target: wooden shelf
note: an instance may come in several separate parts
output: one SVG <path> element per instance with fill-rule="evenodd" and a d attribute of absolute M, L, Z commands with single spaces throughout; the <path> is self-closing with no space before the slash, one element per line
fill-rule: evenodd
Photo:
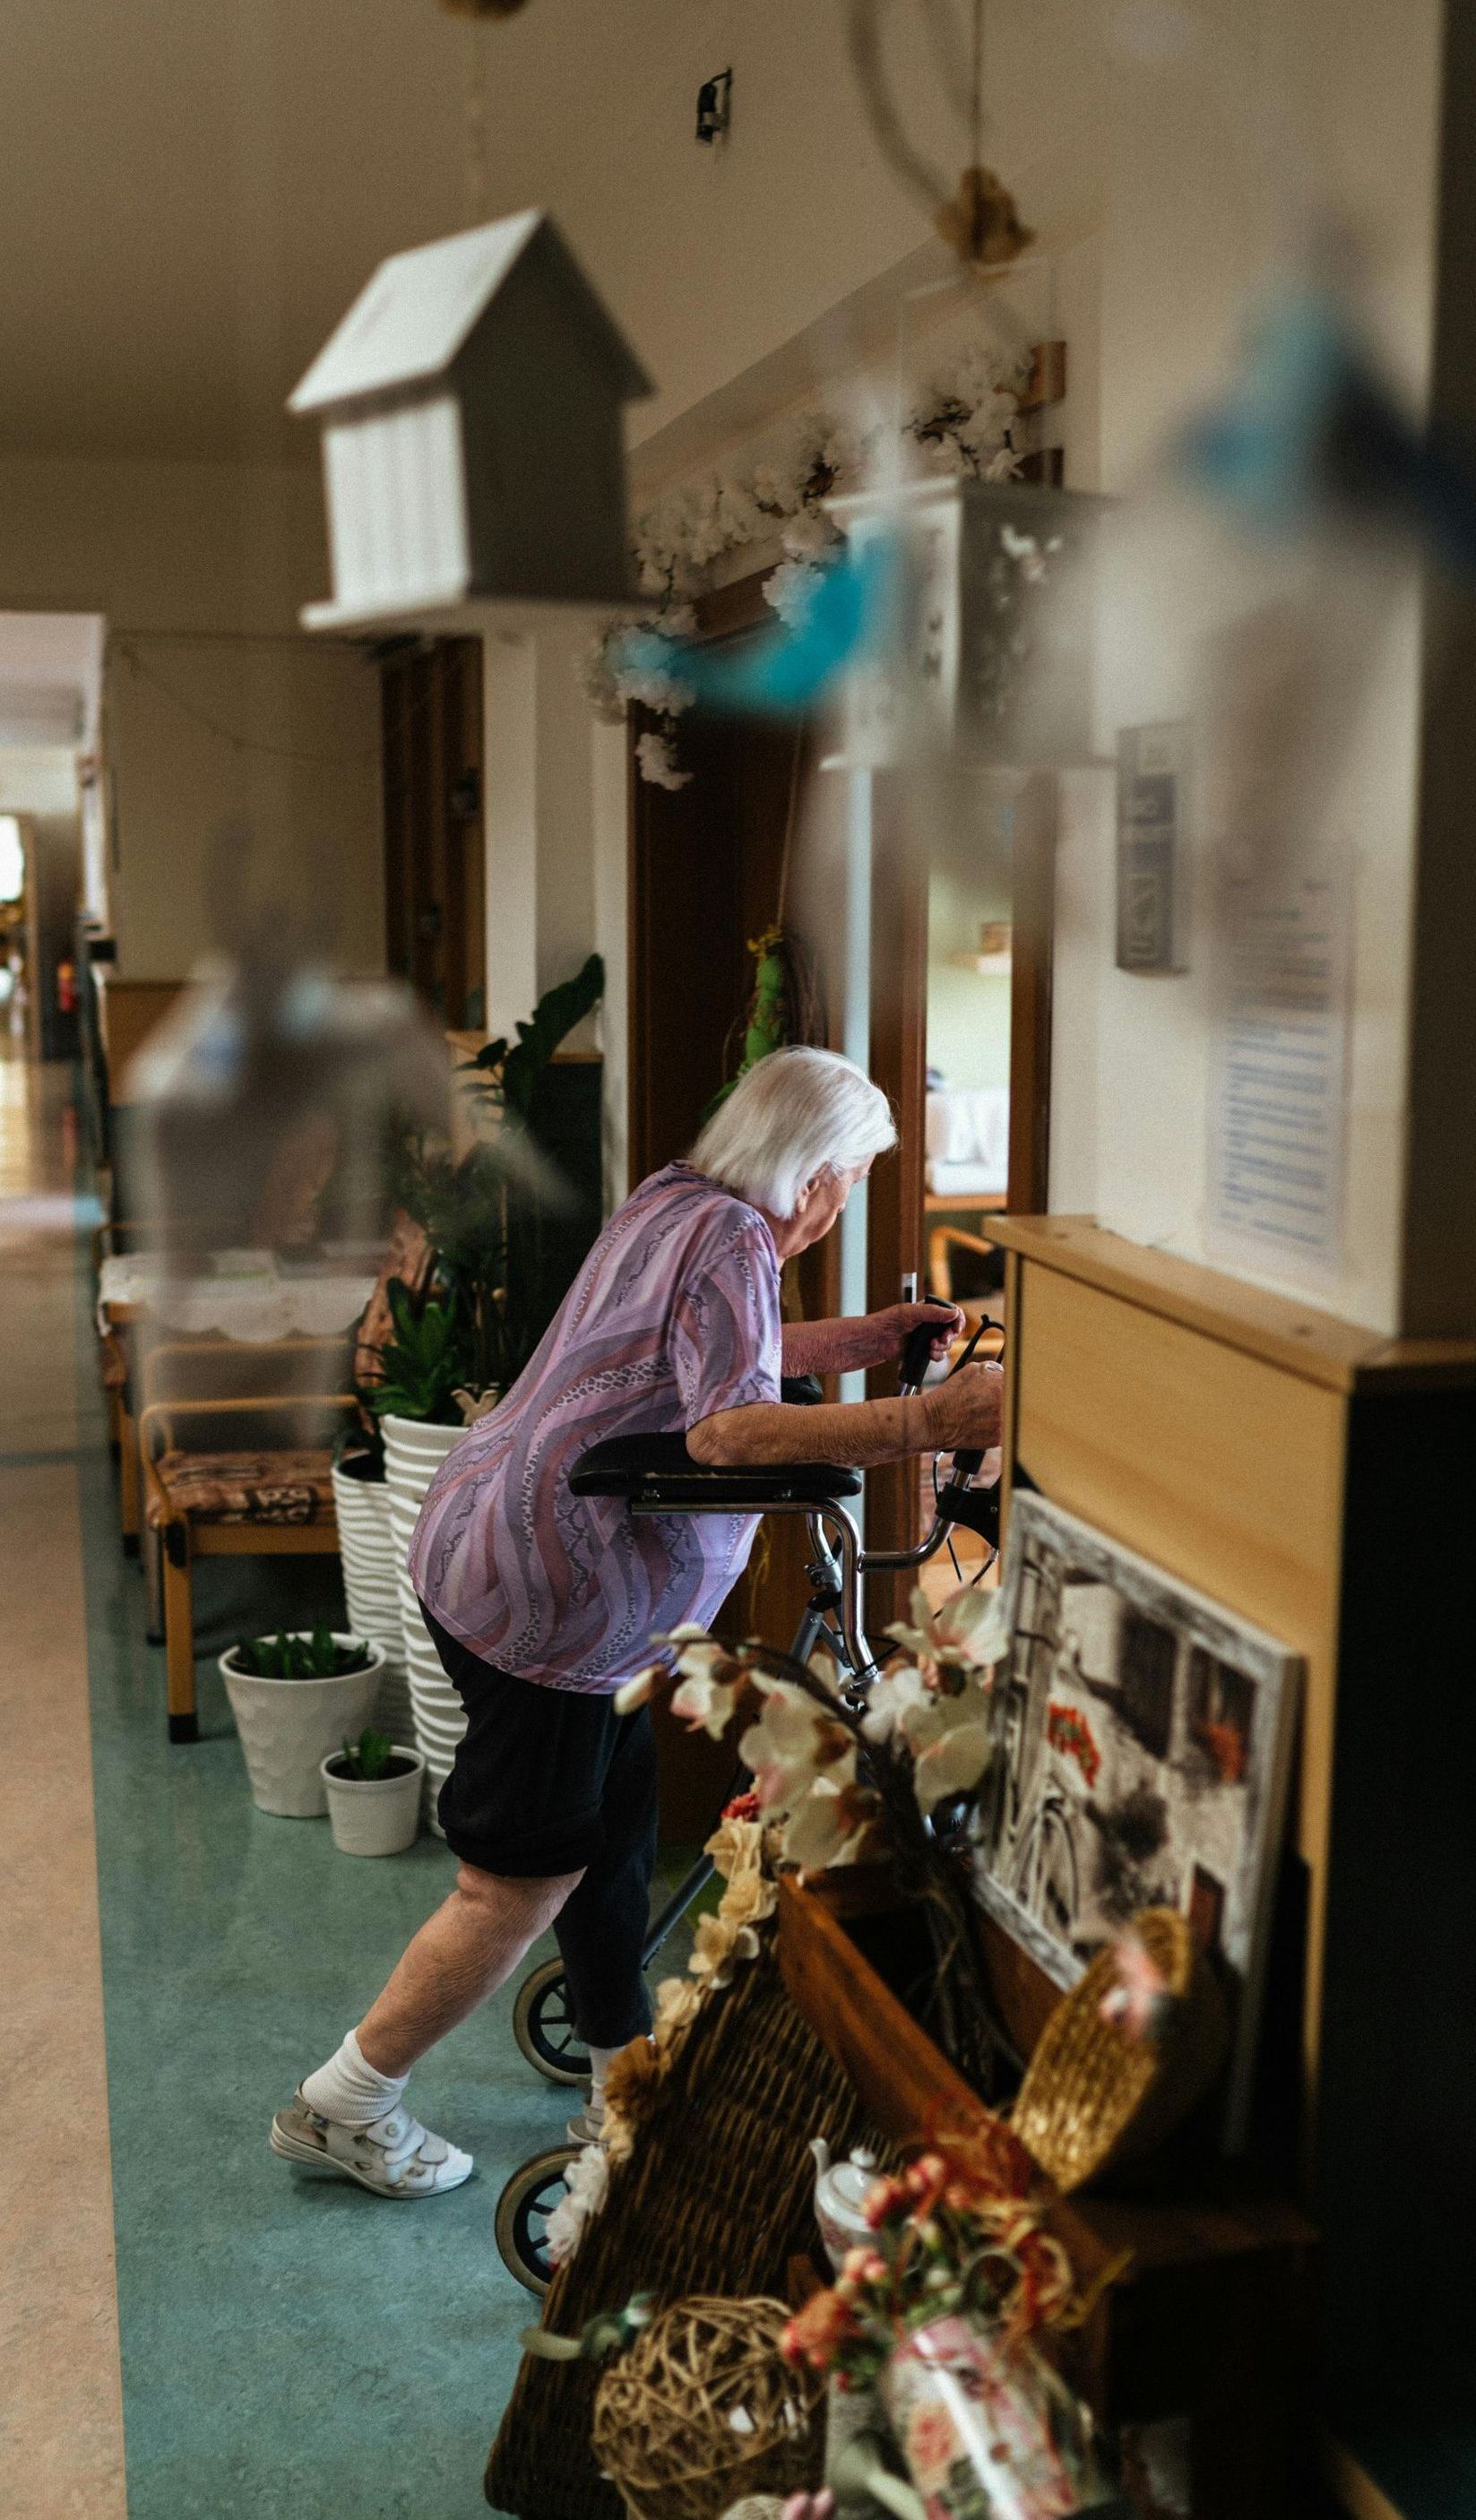
<path fill-rule="evenodd" d="M 1195 2510 L 1201 2520 L 1265 2520 L 1289 2510 L 1288 2438 L 1306 2289 L 1317 2234 L 1297 2206 L 1209 2163 L 1201 2192 L 1175 2198 L 1057 2196 L 1049 2219 L 1084 2285 L 1128 2252 L 1127 2270 L 1106 2292 L 1064 2359 L 1074 2382 L 1105 2421 L 1144 2420 L 1188 2411 L 1194 2422 Z M 812 1885 L 786 1874 L 781 1881 L 779 1958 L 790 1998 L 865 2100 L 881 2133 L 902 2146 L 920 2146 L 938 2131 L 964 2132 L 988 2115 L 982 2102 L 891 1991 L 846 1930 L 842 1915 L 875 1910 L 875 1883 L 823 1875 Z"/>
<path fill-rule="evenodd" d="M 1083 1216 L 1015 1216 L 991 1222 L 990 1238 L 1020 1256 L 1301 1377 L 1347 1394 L 1374 1384 L 1382 1388 L 1476 1383 L 1476 1339 L 1388 1339 L 1385 1334 L 1191 1261 L 1136 1244 Z"/>

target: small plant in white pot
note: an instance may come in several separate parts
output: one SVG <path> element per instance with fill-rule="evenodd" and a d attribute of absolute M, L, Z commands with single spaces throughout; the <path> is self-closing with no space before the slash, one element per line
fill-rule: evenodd
<path fill-rule="evenodd" d="M 419 1831 L 425 1760 L 419 1752 L 366 1727 L 356 1740 L 348 1738 L 321 1764 L 332 1830 L 338 1851 L 355 1856 L 392 1856 L 408 1849 Z"/>
<path fill-rule="evenodd" d="M 322 1763 L 343 1738 L 366 1724 L 374 1711 L 384 1657 L 381 1646 L 320 1628 L 246 1640 L 221 1656 L 219 1666 L 245 1754 L 253 1802 L 260 1809 L 278 1817 L 320 1817 L 328 1809 Z"/>

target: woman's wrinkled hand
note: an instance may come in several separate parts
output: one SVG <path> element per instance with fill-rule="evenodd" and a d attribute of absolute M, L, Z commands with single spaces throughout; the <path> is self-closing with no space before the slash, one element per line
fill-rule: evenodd
<path fill-rule="evenodd" d="M 956 1372 L 949 1379 L 920 1395 L 930 1448 L 938 1450 L 989 1450 L 1000 1442 L 1003 1408 L 1004 1374 L 998 1364 L 971 1364 Z"/>
<path fill-rule="evenodd" d="M 900 1302 L 887 1308 L 884 1315 L 890 1337 L 899 1353 L 914 1330 L 923 1326 L 936 1329 L 931 1353 L 935 1362 L 945 1358 L 952 1343 L 966 1328 L 965 1316 L 960 1307 L 950 1302 L 932 1299 L 915 1302 Z"/>

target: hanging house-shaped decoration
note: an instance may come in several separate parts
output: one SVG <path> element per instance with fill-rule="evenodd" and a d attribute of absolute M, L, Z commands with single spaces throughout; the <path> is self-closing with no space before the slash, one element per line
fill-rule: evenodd
<path fill-rule="evenodd" d="M 895 552 L 888 633 L 846 680 L 837 767 L 877 768 L 944 754 L 981 767 L 1058 768 L 1092 760 L 1093 754 L 1095 547 L 1104 501 L 1090 495 L 1009 482 L 940 478 L 827 502 L 856 556 L 883 538 Z"/>
<path fill-rule="evenodd" d="M 307 627 L 345 628 L 478 605 L 626 605 L 633 593 L 627 544 L 622 405 L 653 388 L 549 217 L 534 209 L 387 258 L 379 268 L 290 399 L 290 410 L 321 422 L 334 585 L 334 601 L 305 610 Z"/>

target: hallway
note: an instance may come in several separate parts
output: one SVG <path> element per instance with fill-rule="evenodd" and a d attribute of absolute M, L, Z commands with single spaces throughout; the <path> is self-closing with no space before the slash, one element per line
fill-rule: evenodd
<path fill-rule="evenodd" d="M 173 1749 L 165 1742 L 162 1653 L 147 1644 L 143 1576 L 121 1553 L 90 1327 L 89 1238 L 97 1207 L 72 1192 L 74 1130 L 66 1073 L 0 1063 L 0 1530 L 9 1584 L 0 1685 L 8 1755 L 0 1769 L 0 1857 L 12 1917 L 1 2049 L 13 2147 L 0 2298 L 0 2509 L 15 2520 L 454 2520 L 483 2510 L 480 2474 L 532 2306 L 496 2255 L 491 2213 L 508 2170 L 562 2134 L 561 2094 L 530 2074 L 510 2038 L 511 1988 L 426 2060 L 413 2087 L 422 2114 L 477 2153 L 477 2176 L 454 2195 L 402 2215 L 345 2185 L 300 2182 L 267 2152 L 266 2126 L 301 2073 L 335 2044 L 448 1882 L 451 1858 L 433 1836 L 394 1862 L 355 1863 L 336 1855 L 327 1825 L 270 1820 L 251 1807 L 213 1657 L 239 1635 L 333 1604 L 336 1560 L 206 1560 L 199 1579 L 201 1743 Z"/>

